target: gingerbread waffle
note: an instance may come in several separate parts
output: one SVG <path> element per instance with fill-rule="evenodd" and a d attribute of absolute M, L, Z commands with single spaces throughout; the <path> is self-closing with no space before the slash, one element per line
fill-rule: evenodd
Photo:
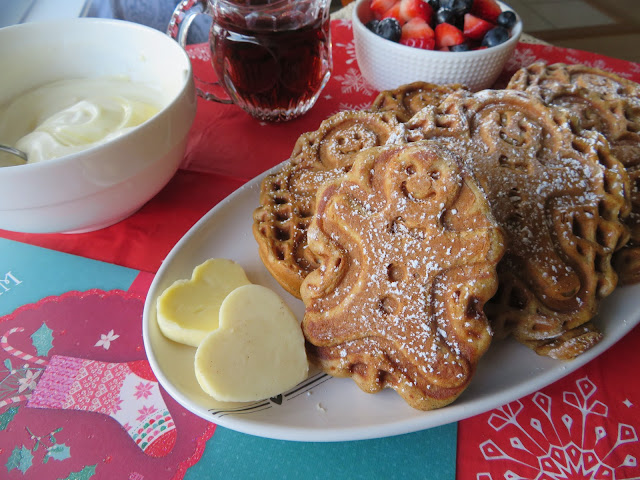
<path fill-rule="evenodd" d="M 415 82 L 410 84 L 404 85 L 392 90 L 381 91 L 372 104 L 370 110 L 380 112 L 389 112 L 395 114 L 400 122 L 406 122 L 417 112 L 428 106 L 440 104 L 439 103 L 450 94 L 460 90 L 468 90 L 465 86 L 458 84 L 451 84 L 441 85 L 424 82 Z"/>
<path fill-rule="evenodd" d="M 307 309 L 302 323 L 310 359 L 331 375 L 352 378 L 364 392 L 374 393 L 386 387 L 394 388 L 413 408 L 428 410 L 449 404 L 466 388 L 475 370 L 476 363 L 490 345 L 491 333 L 482 305 L 495 293 L 497 285 L 496 265 L 504 250 L 503 235 L 493 219 L 486 199 L 473 177 L 450 152 L 439 145 L 417 144 L 371 148 L 359 154 L 351 170 L 345 177 L 324 184 L 318 192 L 316 213 L 308 232 L 309 247 L 319 259 L 320 267 L 307 276 L 300 289 Z"/>
<path fill-rule="evenodd" d="M 621 165 L 609 152 L 606 140 L 600 135 L 580 136 L 571 130 L 570 117 L 559 110 L 550 108 L 533 95 L 513 90 L 486 90 L 474 94 L 460 92 L 449 95 L 438 107 L 428 107 L 417 114 L 406 124 L 408 141 L 429 140 L 446 145 L 459 155 L 476 176 L 488 198 L 494 216 L 506 233 L 509 245 L 506 253 L 498 268 L 500 283 L 498 292 L 485 309 L 497 334 L 503 336 L 510 334 L 539 353 L 557 358 L 571 358 L 583 352 L 600 340 L 601 334 L 593 328 L 584 326 L 596 314 L 599 300 L 614 291 L 617 278 L 611 264 L 612 254 L 624 244 L 629 235 L 621 220 L 627 204 L 624 195 L 626 175 Z"/>
<path fill-rule="evenodd" d="M 305 276 L 318 265 L 314 256 L 307 248 L 307 229 L 315 210 L 315 193 L 323 182 L 341 176 L 351 168 L 354 156 L 360 150 L 385 144 L 400 124 L 393 115 L 383 113 L 361 112 L 341 112 L 323 121 L 318 130 L 301 135 L 296 143 L 291 157 L 279 171 L 266 177 L 261 184 L 260 205 L 254 212 L 253 234 L 259 246 L 259 254 L 265 266 L 283 288 L 296 297 L 300 297 L 299 288 Z"/>
<path fill-rule="evenodd" d="M 614 256 L 614 265 L 619 275 L 620 283 L 626 284 L 640 282 L 640 85 L 607 71 L 583 65 L 573 65 L 559 64 L 548 65 L 538 62 L 520 70 L 511 78 L 508 88 L 528 91 L 538 95 L 548 105 L 570 110 L 578 118 L 578 128 L 598 132 L 604 135 L 610 143 L 612 152 L 623 164 L 630 178 L 631 213 L 625 221 L 631 232 L 630 242 Z"/>

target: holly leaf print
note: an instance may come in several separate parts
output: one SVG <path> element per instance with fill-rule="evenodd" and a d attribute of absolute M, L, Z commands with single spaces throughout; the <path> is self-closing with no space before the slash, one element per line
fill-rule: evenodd
<path fill-rule="evenodd" d="M 0 431 L 6 429 L 8 425 L 13 419 L 16 414 L 17 414 L 18 410 L 19 407 L 15 406 L 14 406 L 8 409 L 0 415 Z"/>
<path fill-rule="evenodd" d="M 11 362 L 9 358 L 8 358 L 4 360 L 4 362 L 5 368 L 9 371 L 13 370 L 12 369 L 12 365 Z"/>
<path fill-rule="evenodd" d="M 81 471 L 77 472 L 73 472 L 69 474 L 69 476 L 64 479 L 58 479 L 61 480 L 87 480 L 91 478 L 95 473 L 96 464 L 91 466 L 85 466 Z"/>
<path fill-rule="evenodd" d="M 32 452 L 24 446 L 19 447 L 15 447 L 10 456 L 7 462 L 6 467 L 9 472 L 15 469 L 20 470 L 23 474 L 32 466 L 33 458 Z"/>
<path fill-rule="evenodd" d="M 44 322 L 41 327 L 31 335 L 32 343 L 36 350 L 39 356 L 47 356 L 49 352 L 53 346 L 53 338 L 52 331 Z"/>
<path fill-rule="evenodd" d="M 63 443 L 59 444 L 56 444 L 48 448 L 44 460 L 43 458 L 43 463 L 47 462 L 49 458 L 60 461 L 64 460 L 71 457 L 70 452 L 70 447 Z"/>

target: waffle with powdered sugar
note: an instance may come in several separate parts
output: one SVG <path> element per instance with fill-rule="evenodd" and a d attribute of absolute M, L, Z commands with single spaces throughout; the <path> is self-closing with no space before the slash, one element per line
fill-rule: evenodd
<path fill-rule="evenodd" d="M 459 84 L 449 84 L 441 85 L 424 82 L 415 82 L 397 88 L 380 92 L 370 107 L 371 111 L 394 113 L 400 122 L 406 122 L 415 114 L 427 106 L 437 105 L 450 94 L 460 90 L 467 90 L 467 87 Z"/>
<path fill-rule="evenodd" d="M 610 143 L 612 153 L 622 162 L 630 178 L 631 213 L 625 221 L 631 232 L 630 242 L 615 255 L 614 264 L 622 284 L 630 284 L 640 282 L 640 85 L 608 71 L 584 65 L 569 65 L 560 63 L 548 65 L 540 61 L 516 72 L 509 83 L 508 88 L 527 91 L 537 95 L 548 105 L 569 110 L 575 115 L 578 121 L 575 128 L 599 132 L 604 135 Z"/>
<path fill-rule="evenodd" d="M 428 410 L 444 406 L 456 399 L 468 385 L 479 359 L 489 347 L 492 333 L 482 307 L 497 289 L 496 265 L 504 251 L 504 236 L 492 216 L 486 199 L 473 177 L 453 154 L 438 145 L 416 143 L 373 148 L 362 151 L 345 177 L 325 183 L 318 192 L 317 210 L 308 232 L 308 245 L 321 264 L 302 282 L 301 293 L 307 309 L 302 323 L 310 359 L 331 375 L 352 378 L 364 392 L 374 393 L 388 387 L 393 388 L 414 408 Z"/>
<path fill-rule="evenodd" d="M 259 246 L 259 254 L 265 266 L 283 288 L 296 297 L 300 297 L 299 288 L 305 276 L 318 265 L 314 256 L 307 248 L 307 229 L 315 210 L 315 194 L 322 183 L 342 175 L 351 168 L 354 156 L 362 150 L 385 144 L 400 125 L 393 114 L 354 111 L 338 113 L 322 122 L 318 130 L 301 135 L 297 141 L 290 159 L 279 171 L 266 177 L 261 184 L 260 205 L 253 214 L 253 234 Z"/>
<path fill-rule="evenodd" d="M 475 93 L 460 92 L 450 95 L 438 106 L 422 110 L 407 123 L 407 141 L 428 140 L 447 145 L 475 175 L 487 197 L 495 218 L 505 231 L 508 242 L 507 251 L 498 268 L 500 283 L 498 293 L 484 308 L 498 335 L 504 336 L 510 334 L 539 353 L 556 358 L 573 358 L 600 341 L 601 335 L 589 322 L 596 314 L 600 300 L 614 290 L 618 280 L 611 263 L 612 254 L 627 242 L 628 231 L 621 221 L 629 209 L 625 191 L 628 180 L 623 167 L 609 152 L 608 142 L 603 136 L 592 132 L 581 135 L 572 131 L 571 116 L 560 110 L 549 108 L 537 96 L 514 90 L 487 90 Z"/>

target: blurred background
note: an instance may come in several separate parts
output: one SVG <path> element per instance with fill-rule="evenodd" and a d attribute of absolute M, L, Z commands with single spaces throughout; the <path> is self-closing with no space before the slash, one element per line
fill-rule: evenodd
<path fill-rule="evenodd" d="M 631 61 L 640 62 L 640 0 L 506 0 L 522 17 L 525 32 L 555 45 L 589 51 Z"/>
<path fill-rule="evenodd" d="M 580 49 L 640 63 L 640 0 L 506 0 L 523 18 L 525 32 L 554 45 Z M 121 18 L 149 25 L 161 30 L 165 29 L 177 1 L 172 0 L 0 0 L 0 27 L 16 23 L 69 16 L 95 16 Z M 197 22 L 202 25 L 192 37 L 191 41 L 205 41 L 207 33 L 207 23 L 203 20 Z M 332 0 L 332 12 L 339 9 L 350 0 Z"/>

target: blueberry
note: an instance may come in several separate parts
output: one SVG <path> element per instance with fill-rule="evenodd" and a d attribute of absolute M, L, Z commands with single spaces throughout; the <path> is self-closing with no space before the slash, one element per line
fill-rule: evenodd
<path fill-rule="evenodd" d="M 511 29 L 515 24 L 517 22 L 517 18 L 514 12 L 510 11 L 504 11 L 497 17 L 497 24 L 507 29 Z"/>
<path fill-rule="evenodd" d="M 440 8 L 440 0 L 427 0 L 427 2 L 435 12 L 436 11 Z"/>
<path fill-rule="evenodd" d="M 436 18 L 436 23 L 438 24 L 442 23 L 446 23 L 455 24 L 456 17 L 452 10 L 445 8 L 441 8 L 437 11 Z"/>
<path fill-rule="evenodd" d="M 375 33 L 383 38 L 396 42 L 399 42 L 401 35 L 402 31 L 399 22 L 394 18 L 390 17 L 381 20 L 377 25 Z"/>
<path fill-rule="evenodd" d="M 507 29 L 501 26 L 497 26 L 487 32 L 484 37 L 481 44 L 483 46 L 489 47 L 493 47 L 498 45 L 507 41 L 509 37 L 509 33 Z"/>
<path fill-rule="evenodd" d="M 460 43 L 462 44 L 454 45 L 449 47 L 449 51 L 454 52 L 465 52 L 470 50 L 470 49 L 469 45 L 465 43 Z"/>
<path fill-rule="evenodd" d="M 464 15 L 458 15 L 450 9 L 441 7 L 436 14 L 436 24 L 447 23 L 453 25 L 462 30 L 464 23 Z"/>
<path fill-rule="evenodd" d="M 451 0 L 448 8 L 452 10 L 455 15 L 462 16 L 470 11 L 472 6 L 473 0 Z"/>
<path fill-rule="evenodd" d="M 366 28 L 375 33 L 376 33 L 376 30 L 379 23 L 379 20 L 375 19 L 373 19 L 371 20 L 365 24 Z"/>

